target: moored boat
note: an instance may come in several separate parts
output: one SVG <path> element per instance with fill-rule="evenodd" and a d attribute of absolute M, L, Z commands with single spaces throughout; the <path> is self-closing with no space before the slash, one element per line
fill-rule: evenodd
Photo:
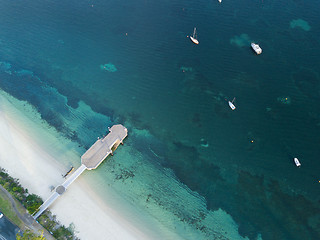
<path fill-rule="evenodd" d="M 299 162 L 298 158 L 294 158 L 294 161 L 297 167 L 300 167 L 301 165 L 300 160 Z"/>
<path fill-rule="evenodd" d="M 235 105 L 233 103 L 235 99 L 235 97 L 232 101 L 228 101 L 228 103 L 231 109 L 234 110 L 236 109 Z"/>
<path fill-rule="evenodd" d="M 262 52 L 262 51 L 261 47 L 257 44 L 252 42 L 251 45 L 252 49 L 258 54 L 261 54 Z"/>
<path fill-rule="evenodd" d="M 192 36 L 190 36 L 191 41 L 196 44 L 198 45 L 199 43 L 198 39 L 197 41 L 196 28 L 194 28 L 194 31 Z"/>
<path fill-rule="evenodd" d="M 74 167 L 72 165 L 71 167 L 67 173 L 62 177 L 66 178 L 74 169 Z"/>

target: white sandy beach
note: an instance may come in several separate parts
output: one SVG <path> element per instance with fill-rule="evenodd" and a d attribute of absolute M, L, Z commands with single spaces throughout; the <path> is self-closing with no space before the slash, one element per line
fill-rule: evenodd
<path fill-rule="evenodd" d="M 34 193 L 40 196 L 45 200 L 50 194 L 50 187 L 59 185 L 63 182 L 62 174 L 66 172 L 66 167 L 61 164 L 63 159 L 67 162 L 79 160 L 80 166 L 80 157 L 78 153 L 69 149 L 68 144 L 61 144 L 61 140 L 53 128 L 52 131 L 44 130 L 45 123 L 39 118 L 39 122 L 32 120 L 27 117 L 30 112 L 36 113 L 29 105 L 25 104 L 23 107 L 24 114 L 22 114 L 21 109 L 17 109 L 17 104 L 11 104 L 19 101 L 0 91 L 0 166 L 6 169 L 11 176 L 19 179 L 22 186 L 28 189 L 30 193 Z M 96 239 L 153 239 L 148 232 L 142 231 L 143 227 L 138 227 L 129 222 L 111 206 L 106 205 L 90 188 L 81 175 L 68 189 L 66 193 L 59 198 L 50 209 L 53 213 L 57 215 L 57 219 L 67 226 L 73 222 L 78 237 L 85 240 Z M 60 161 L 55 160 L 59 158 Z"/>
<path fill-rule="evenodd" d="M 199 226 L 206 226 L 210 234 L 214 234 L 229 239 L 247 239 L 240 236 L 238 232 L 238 227 L 230 215 L 220 209 L 216 211 L 207 211 L 205 202 L 202 198 L 175 179 L 170 171 L 159 172 L 157 168 L 150 166 L 136 155 L 134 159 L 124 151 L 118 151 L 117 156 L 119 169 L 129 169 L 134 166 L 135 179 L 124 184 L 120 181 L 114 181 L 113 172 L 109 172 L 108 165 L 100 166 L 100 170 L 106 169 L 105 175 L 109 175 L 109 179 L 94 173 L 99 169 L 90 171 L 86 170 L 49 209 L 65 227 L 74 224 L 76 235 L 83 240 L 93 240 L 97 239 L 112 240 L 150 239 L 155 240 L 170 239 L 208 239 L 208 235 L 186 221 L 181 221 L 184 210 L 186 215 L 192 218 L 198 218 L 199 212 L 207 213 L 205 218 L 198 221 Z M 71 163 L 75 168 L 80 166 L 80 152 L 77 144 L 72 142 L 60 135 L 57 131 L 42 120 L 38 112 L 29 104 L 18 100 L 0 90 L 0 167 L 6 169 L 11 176 L 19 179 L 22 186 L 46 200 L 51 194 L 51 188 L 60 185 L 64 180 L 62 176 L 69 170 Z M 154 192 L 155 188 L 162 202 L 179 208 L 176 213 L 154 200 L 146 201 L 146 196 Z M 180 211 L 182 215 L 177 217 Z"/>

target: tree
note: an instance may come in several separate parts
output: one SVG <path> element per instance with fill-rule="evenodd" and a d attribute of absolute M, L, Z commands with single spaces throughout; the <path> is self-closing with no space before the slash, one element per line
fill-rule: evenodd
<path fill-rule="evenodd" d="M 68 239 L 72 240 L 73 238 L 73 232 L 69 229 L 64 226 L 60 226 L 60 227 L 53 231 L 53 236 L 57 239 Z"/>
<path fill-rule="evenodd" d="M 28 210 L 30 214 L 32 214 L 40 207 L 43 202 L 41 198 L 38 196 L 34 194 L 31 194 L 27 196 L 26 201 L 24 204 L 27 209 Z"/>
<path fill-rule="evenodd" d="M 43 235 L 43 231 L 41 234 L 42 235 L 37 235 L 33 233 L 29 230 L 28 230 L 24 231 L 24 232 L 22 236 L 18 233 L 16 235 L 16 240 L 46 240 Z"/>

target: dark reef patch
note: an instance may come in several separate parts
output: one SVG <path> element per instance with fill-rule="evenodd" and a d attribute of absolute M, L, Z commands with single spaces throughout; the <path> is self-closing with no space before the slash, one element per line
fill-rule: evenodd
<path fill-rule="evenodd" d="M 260 232 L 263 239 L 320 239 L 320 229 L 313 226 L 319 226 L 320 222 L 317 217 L 320 213 L 320 208 L 315 204 L 310 201 L 303 196 L 293 193 L 289 195 L 281 190 L 279 183 L 273 180 L 267 182 L 263 176 L 256 176 L 244 171 L 240 171 L 236 188 L 236 193 L 233 194 L 235 203 L 234 205 L 225 206 L 239 225 L 239 233 L 250 237 L 250 239 L 255 238 L 254 232 Z M 236 206 L 237 209 L 230 208 L 230 206 Z M 313 222 L 311 227 L 310 223 L 311 218 Z"/>
<path fill-rule="evenodd" d="M 319 77 L 317 73 L 310 69 L 305 68 L 301 68 L 296 72 L 292 73 L 292 78 L 296 87 L 306 96 L 313 99 L 318 98 L 320 97 L 320 81 Z"/>
<path fill-rule="evenodd" d="M 66 97 L 59 92 L 56 88 L 53 87 L 45 81 L 53 82 L 43 76 L 42 76 L 46 81 L 42 79 L 32 71 L 19 68 L 7 62 L 0 62 L 0 88 L 19 100 L 26 101 L 32 105 L 40 114 L 42 119 L 66 137 L 77 142 L 83 147 L 87 147 L 91 145 L 93 139 L 100 135 L 102 131 L 106 130 L 106 120 L 109 121 L 108 117 L 103 117 L 100 115 L 91 116 L 80 115 L 72 111 L 72 104 L 74 108 L 78 106 L 78 98 L 69 98 L 69 104 L 66 104 Z M 83 127 L 81 132 L 76 132 L 77 128 L 69 125 L 68 121 L 76 121 Z M 67 85 L 67 89 L 75 91 L 72 85 Z M 107 111 L 105 107 L 102 111 Z"/>
<path fill-rule="evenodd" d="M 207 195 L 212 193 L 207 189 L 208 183 L 212 182 L 213 184 L 219 181 L 224 181 L 220 174 L 220 168 L 212 163 L 207 162 L 201 158 L 196 148 L 194 147 L 188 146 L 180 142 L 174 142 L 171 146 L 171 148 L 168 153 L 169 154 L 168 159 L 174 159 L 171 161 L 167 161 L 164 163 L 165 167 L 168 167 L 172 169 L 178 178 L 192 190 L 196 191 L 208 199 L 206 200 L 211 199 L 211 196 Z M 173 155 L 169 155 L 171 151 Z"/>
<path fill-rule="evenodd" d="M 221 175 L 221 169 L 213 163 L 209 163 L 201 158 L 196 148 L 187 145 L 180 142 L 173 142 L 168 153 L 168 159 L 172 160 L 164 162 L 165 167 L 171 167 L 178 178 L 192 190 L 197 192 L 206 199 L 208 210 L 216 210 L 220 208 L 230 214 L 239 226 L 239 233 L 252 239 L 257 239 L 257 233 L 261 233 L 263 239 L 298 239 L 320 239 L 320 208 L 313 202 L 301 195 L 294 193 L 288 193 L 282 190 L 278 182 L 274 180 L 266 180 L 263 176 L 255 175 L 243 170 L 238 171 L 238 175 L 236 184 L 225 181 Z"/>

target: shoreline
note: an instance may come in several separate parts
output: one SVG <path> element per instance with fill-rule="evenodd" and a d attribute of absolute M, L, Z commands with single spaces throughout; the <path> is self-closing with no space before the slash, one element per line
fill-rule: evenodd
<path fill-rule="evenodd" d="M 78 238 L 87 240 L 98 239 L 103 236 L 110 240 L 135 239 L 143 240 L 182 239 L 206 239 L 210 236 L 224 237 L 228 239 L 248 239 L 239 235 L 238 227 L 230 215 L 220 209 L 216 211 L 208 211 L 203 198 L 178 181 L 170 170 L 154 168 L 151 163 L 144 161 L 144 156 L 133 148 L 124 146 L 123 150 L 118 152 L 107 162 L 95 170 L 86 171 L 51 205 L 49 209 L 59 222 L 66 227 L 72 225 L 75 234 Z M 20 184 L 30 192 L 39 196 L 45 201 L 51 194 L 51 188 L 59 185 L 64 181 L 63 176 L 70 168 L 70 163 L 76 168 L 80 166 L 81 153 L 85 151 L 77 143 L 65 138 L 43 120 L 37 110 L 25 101 L 21 101 L 0 90 L 0 167 L 4 168 L 10 176 L 19 179 Z M 135 134 L 146 134 L 144 131 L 135 130 Z M 134 177 L 134 181 L 130 180 Z"/>
<path fill-rule="evenodd" d="M 60 185 L 63 181 L 62 174 L 66 168 L 62 163 L 74 162 L 78 160 L 80 166 L 80 155 L 70 147 L 75 144 L 69 142 L 66 146 L 60 143 L 57 138 L 63 138 L 52 128 L 47 131 L 44 121 L 38 116 L 39 122 L 29 119 L 25 113 L 39 114 L 27 103 L 23 104 L 23 113 L 12 101 L 17 101 L 20 107 L 21 102 L 1 91 L 0 94 L 0 166 L 6 170 L 10 176 L 17 178 L 23 187 L 28 189 L 30 193 L 34 193 L 38 195 L 44 200 L 51 195 L 50 187 Z M 80 176 L 56 202 L 50 207 L 50 211 L 57 216 L 57 220 L 67 227 L 72 223 L 74 225 L 76 235 L 81 239 L 97 239 L 102 236 L 108 236 L 108 239 L 154 239 L 151 234 L 145 226 L 136 225 L 123 217 L 125 215 L 118 211 L 122 206 L 110 206 L 100 199 L 85 180 L 86 176 Z M 58 158 L 59 162 L 55 159 Z"/>

